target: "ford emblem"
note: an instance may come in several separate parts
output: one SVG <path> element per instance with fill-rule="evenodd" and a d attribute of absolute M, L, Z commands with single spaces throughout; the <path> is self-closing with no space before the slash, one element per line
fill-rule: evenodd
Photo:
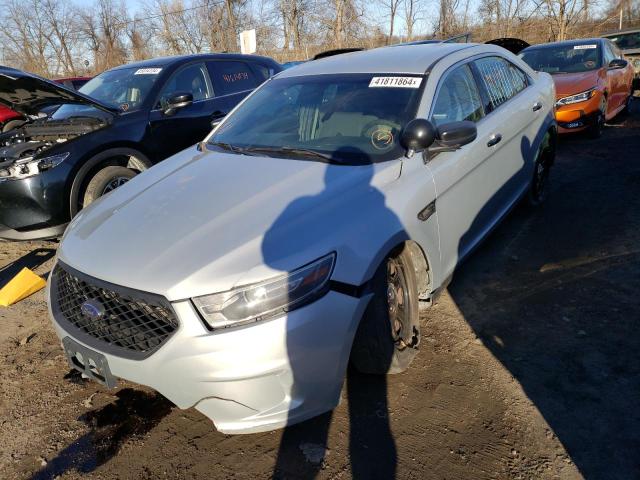
<path fill-rule="evenodd" d="M 81 311 L 84 316 L 93 319 L 97 319 L 103 316 L 105 312 L 102 303 L 94 299 L 90 299 L 86 301 L 81 305 Z"/>

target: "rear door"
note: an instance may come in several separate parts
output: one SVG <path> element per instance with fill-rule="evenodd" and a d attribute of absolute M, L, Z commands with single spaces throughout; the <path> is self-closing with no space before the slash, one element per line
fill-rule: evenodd
<path fill-rule="evenodd" d="M 211 129 L 211 114 L 215 110 L 213 88 L 205 65 L 202 61 L 181 66 L 169 78 L 160 91 L 150 115 L 149 133 L 145 143 L 149 151 L 152 151 L 156 160 L 164 159 L 204 139 Z M 178 110 L 173 115 L 167 115 L 163 112 L 168 100 L 177 93 L 192 93 L 194 103 Z"/>
<path fill-rule="evenodd" d="M 262 82 L 258 77 L 248 62 L 235 60 L 213 60 L 206 63 L 212 80 L 216 98 L 216 110 L 213 114 L 213 120 L 220 120 L 227 114 L 246 96 Z"/>
<path fill-rule="evenodd" d="M 628 92 L 625 86 L 625 81 L 624 77 L 625 71 L 624 69 L 609 69 L 608 66 L 611 61 L 617 58 L 613 48 L 608 40 L 603 40 L 603 45 L 604 67 L 606 70 L 608 89 L 607 119 L 611 118 L 625 102 Z"/>
<path fill-rule="evenodd" d="M 483 145 L 491 151 L 491 161 L 489 162 L 488 175 L 496 180 L 496 190 L 482 217 L 482 222 L 486 229 L 491 228 L 520 197 L 529 184 L 533 174 L 533 167 L 537 148 L 542 140 L 541 128 L 545 118 L 545 99 L 530 77 L 514 63 L 501 56 L 488 56 L 474 60 L 473 64 L 481 90 L 487 99 L 489 110 L 485 120 Z"/>

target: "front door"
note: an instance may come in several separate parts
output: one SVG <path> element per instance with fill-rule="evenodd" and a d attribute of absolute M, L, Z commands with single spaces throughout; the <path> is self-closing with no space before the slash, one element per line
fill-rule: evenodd
<path fill-rule="evenodd" d="M 526 101 L 513 99 L 528 86 L 523 72 L 510 72 L 510 63 L 500 57 L 485 57 L 472 64 L 466 64 L 456 67 L 446 74 L 438 88 L 430 116 L 431 120 L 437 127 L 453 121 L 468 120 L 476 122 L 478 133 L 476 141 L 454 152 L 440 153 L 430 160 L 427 164 L 435 180 L 437 193 L 436 208 L 438 215 L 443 266 L 445 272 L 452 272 L 457 262 L 464 257 L 499 219 L 527 182 L 521 142 L 533 115 Z"/>
<path fill-rule="evenodd" d="M 196 63 L 182 66 L 172 75 L 161 90 L 154 108 L 150 114 L 148 133 L 150 137 L 148 143 L 156 160 L 162 160 L 204 139 L 211 129 L 212 114 L 217 110 L 211 82 L 204 63 Z M 168 100 L 177 93 L 191 93 L 193 97 L 193 103 L 176 111 L 171 116 L 164 113 Z"/>

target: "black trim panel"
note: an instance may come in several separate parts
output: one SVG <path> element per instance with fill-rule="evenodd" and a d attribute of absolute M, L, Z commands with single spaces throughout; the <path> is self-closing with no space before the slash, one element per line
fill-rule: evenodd
<path fill-rule="evenodd" d="M 329 285 L 330 290 L 346 295 L 356 298 L 360 298 L 365 295 L 371 293 L 370 280 L 358 286 L 334 280 L 330 280 Z"/>

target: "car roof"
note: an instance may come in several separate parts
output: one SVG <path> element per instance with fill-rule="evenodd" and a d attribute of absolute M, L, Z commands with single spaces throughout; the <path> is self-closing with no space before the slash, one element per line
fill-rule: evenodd
<path fill-rule="evenodd" d="M 536 49 L 552 48 L 559 46 L 570 46 L 590 44 L 596 43 L 597 44 L 601 44 L 606 39 L 600 38 L 588 38 L 584 39 L 577 39 L 554 42 L 532 45 L 523 50 L 530 51 Z"/>
<path fill-rule="evenodd" d="M 129 68 L 139 68 L 164 67 L 193 60 L 256 60 L 258 59 L 269 63 L 274 62 L 271 58 L 255 55 L 237 54 L 218 53 L 214 54 L 203 54 L 181 55 L 161 57 L 124 64 L 110 70 L 115 70 Z"/>
<path fill-rule="evenodd" d="M 406 45 L 380 48 L 343 54 L 307 62 L 298 66 L 294 69 L 286 70 L 278 75 L 279 78 L 307 75 L 344 73 L 391 73 L 424 74 L 431 65 L 446 56 L 464 49 L 481 46 L 480 44 L 460 43 L 436 43 L 438 44 Z"/>

